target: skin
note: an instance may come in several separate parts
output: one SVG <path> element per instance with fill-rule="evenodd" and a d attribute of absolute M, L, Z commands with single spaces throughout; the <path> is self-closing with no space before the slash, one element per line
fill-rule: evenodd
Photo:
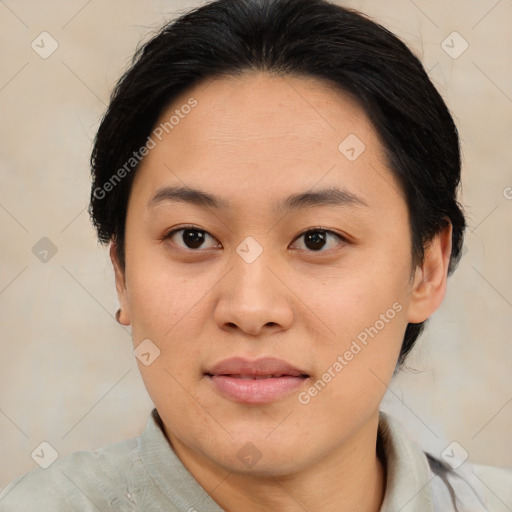
<path fill-rule="evenodd" d="M 126 266 L 122 270 L 112 241 L 111 254 L 121 308 L 120 323 L 131 325 L 135 347 L 148 338 L 162 351 L 151 365 L 138 364 L 146 387 L 164 423 L 166 436 L 184 465 L 225 511 L 349 511 L 374 512 L 380 509 L 386 484 L 385 467 L 376 452 L 379 405 L 393 374 L 407 323 L 425 321 L 439 306 L 444 298 L 451 245 L 451 225 L 441 232 L 426 249 L 424 264 L 412 269 L 411 240 L 406 200 L 385 159 L 382 145 L 367 116 L 349 96 L 314 78 L 253 72 L 236 77 L 224 77 L 199 83 L 178 98 L 160 116 L 163 122 L 192 96 L 199 104 L 146 155 L 135 177 L 128 205 L 125 242 Z M 267 405 L 239 404 L 217 393 L 203 372 L 215 363 L 235 355 L 253 359 L 263 356 L 275 356 L 307 371 L 310 377 L 298 391 Z M 305 406 L 296 397 L 317 381 L 350 346 L 352 341 L 397 302 L 403 307 L 355 357 Z M 318 206 L 276 214 L 271 205 L 289 195 L 331 186 L 343 187 L 363 198 L 367 205 Z M 163 185 L 195 187 L 231 202 L 224 211 L 169 200 L 148 208 L 148 202 Z M 352 162 L 337 147 L 350 134 L 355 134 L 366 145 L 364 152 Z M 165 234 L 188 225 L 207 233 L 203 245 L 188 248 L 181 231 L 164 240 Z M 235 250 L 248 235 L 254 238 L 264 251 L 249 264 Z M 346 237 L 346 241 L 328 234 L 324 246 L 307 243 L 304 231 L 320 227 Z M 250 441 L 262 456 L 251 468 L 236 453 Z"/>

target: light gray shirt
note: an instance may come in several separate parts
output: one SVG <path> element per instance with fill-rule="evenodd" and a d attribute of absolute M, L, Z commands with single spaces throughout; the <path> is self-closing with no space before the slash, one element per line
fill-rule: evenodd
<path fill-rule="evenodd" d="M 154 408 L 141 436 L 93 450 L 79 451 L 56 461 L 47 469 L 37 468 L 11 482 L 0 494 L 0 512 L 111 512 L 223 512 L 219 505 L 210 497 L 183 465 L 165 436 L 159 415 Z M 473 464 L 466 461 L 456 470 L 447 471 L 443 477 L 436 474 L 442 461 L 428 457 L 420 447 L 409 439 L 400 424 L 386 413 L 380 412 L 378 439 L 384 455 L 386 467 L 386 490 L 381 512 L 508 512 L 512 511 L 512 470 Z M 455 498 L 457 507 L 452 504 Z"/>

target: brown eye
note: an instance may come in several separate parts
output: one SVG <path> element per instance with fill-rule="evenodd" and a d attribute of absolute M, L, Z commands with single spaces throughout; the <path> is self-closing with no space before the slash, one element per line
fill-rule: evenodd
<path fill-rule="evenodd" d="M 217 248 L 221 245 L 218 243 L 210 247 L 206 245 L 207 239 L 215 240 L 215 238 L 205 231 L 192 226 L 173 230 L 168 233 L 163 239 L 170 240 L 175 244 L 181 248 L 193 250 L 213 248 Z M 329 244 L 329 240 L 334 239 L 338 240 L 338 243 L 347 241 L 344 237 L 332 231 L 318 228 L 306 231 L 296 238 L 296 240 L 303 238 L 304 240 L 303 244 L 308 252 L 325 252 L 330 249 Z"/>
<path fill-rule="evenodd" d="M 329 230 L 321 229 L 313 229 L 305 232 L 300 235 L 297 239 L 304 238 L 304 244 L 308 250 L 315 252 L 326 252 L 322 249 L 328 244 L 328 238 L 333 237 L 341 241 L 345 242 L 347 240 L 345 238 L 338 234 Z"/>
<path fill-rule="evenodd" d="M 170 232 L 165 236 L 165 240 L 170 239 L 179 246 L 184 248 L 193 250 L 201 248 L 205 242 L 208 238 L 212 238 L 206 231 L 195 228 L 180 228 L 182 229 L 177 229 Z"/>

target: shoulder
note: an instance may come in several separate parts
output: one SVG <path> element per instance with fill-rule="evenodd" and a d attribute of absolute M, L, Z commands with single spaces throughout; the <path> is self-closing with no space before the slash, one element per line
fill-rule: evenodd
<path fill-rule="evenodd" d="M 481 512 L 491 511 L 495 512 L 508 511 L 512 510 L 512 469 L 489 466 L 469 462 L 465 462 L 455 469 L 443 461 L 426 453 L 432 476 L 432 490 L 436 510 L 456 510 L 460 512 Z"/>
<path fill-rule="evenodd" d="M 385 458 L 388 478 L 385 499 L 381 510 L 388 512 L 405 509 L 403 503 L 407 502 L 407 510 L 437 512 L 512 512 L 512 469 L 481 465 L 462 458 L 453 450 L 439 457 L 423 449 L 421 445 L 411 439 L 407 431 L 397 419 L 381 410 L 379 426 L 379 437 Z"/>
<path fill-rule="evenodd" d="M 475 464 L 472 467 L 474 473 L 486 489 L 487 498 L 491 510 L 498 512 L 505 511 L 509 512 L 512 508 L 512 469 Z"/>
<path fill-rule="evenodd" d="M 123 493 L 122 489 L 127 489 L 130 480 L 136 479 L 141 466 L 139 454 L 140 438 L 133 438 L 109 445 L 99 449 L 79 451 L 57 460 L 47 469 L 37 468 L 19 477 L 8 485 L 0 494 L 0 512 L 27 512 L 35 510 L 39 512 L 57 512 L 64 511 L 97 512 L 98 509 L 106 512 L 111 510 L 128 511 L 134 510 L 129 494 Z"/>

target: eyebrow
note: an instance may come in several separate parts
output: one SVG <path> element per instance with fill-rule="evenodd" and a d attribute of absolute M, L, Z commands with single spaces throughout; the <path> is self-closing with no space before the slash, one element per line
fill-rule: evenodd
<path fill-rule="evenodd" d="M 309 191 L 293 194 L 281 201 L 273 205 L 274 209 L 277 213 L 284 213 L 303 208 L 325 206 L 336 206 L 340 207 L 351 206 L 369 206 L 363 198 L 348 190 L 335 187 L 331 187 L 313 191 Z M 160 188 L 153 197 L 147 203 L 148 208 L 152 208 L 164 202 L 180 202 L 187 203 L 206 208 L 210 208 L 218 210 L 230 210 L 230 205 L 229 201 L 223 198 L 219 197 L 198 189 L 185 186 L 173 186 Z"/>

